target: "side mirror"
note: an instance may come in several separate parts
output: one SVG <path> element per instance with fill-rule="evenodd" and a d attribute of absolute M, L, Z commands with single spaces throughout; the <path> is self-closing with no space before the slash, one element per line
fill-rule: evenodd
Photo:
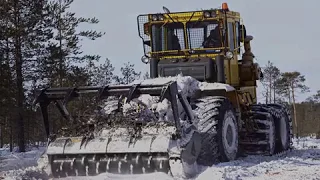
<path fill-rule="evenodd" d="M 148 41 L 143 41 L 143 44 L 146 45 L 151 46 L 151 44 L 150 40 Z"/>
<path fill-rule="evenodd" d="M 263 72 L 261 70 L 260 75 L 260 79 L 263 80 L 264 76 Z"/>
<path fill-rule="evenodd" d="M 244 42 L 244 38 L 245 39 L 247 35 L 245 25 L 240 25 L 239 30 L 239 42 Z"/>

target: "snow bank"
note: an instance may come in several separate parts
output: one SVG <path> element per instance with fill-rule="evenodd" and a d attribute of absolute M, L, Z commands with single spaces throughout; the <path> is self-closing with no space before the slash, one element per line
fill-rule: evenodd
<path fill-rule="evenodd" d="M 304 137 L 302 138 L 295 139 L 293 140 L 295 147 L 295 149 L 318 149 L 316 148 L 320 149 L 320 139 L 317 139 L 313 137 Z"/>
<path fill-rule="evenodd" d="M 25 174 L 29 172 L 29 171 L 34 172 L 39 170 L 40 166 L 45 166 L 41 163 L 39 167 L 35 167 L 39 164 L 37 162 L 40 158 L 45 152 L 46 148 L 44 147 L 40 147 L 38 148 L 32 148 L 27 150 L 29 151 L 21 153 L 15 152 L 9 152 L 9 149 L 7 148 L 0 149 L 1 154 L 0 155 L 0 180 L 2 176 L 3 177 L 7 179 L 15 179 L 14 177 L 18 176 L 20 178 L 21 174 Z"/>
<path fill-rule="evenodd" d="M 32 148 L 32 150 L 27 152 L 19 153 L 13 152 L 12 154 L 8 149 L 2 150 L 0 150 L 1 151 L 0 162 L 0 172 L 2 171 L 6 171 L 14 169 L 18 169 L 26 167 L 35 165 L 37 164 L 36 162 L 43 153 L 44 153 L 45 149 L 44 147 L 40 147 L 39 149 L 37 148 Z"/>

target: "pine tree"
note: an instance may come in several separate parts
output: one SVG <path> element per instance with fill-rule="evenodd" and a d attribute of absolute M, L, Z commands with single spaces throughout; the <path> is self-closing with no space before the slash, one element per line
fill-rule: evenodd
<path fill-rule="evenodd" d="M 320 103 L 320 90 L 317 90 L 316 94 L 315 94 L 311 96 L 306 99 L 307 102 L 316 103 Z"/>
<path fill-rule="evenodd" d="M 121 84 L 128 84 L 134 81 L 135 80 L 140 78 L 141 72 L 136 72 L 136 70 L 134 68 L 134 64 L 132 64 L 129 62 L 123 64 L 125 65 L 120 69 L 122 76 L 115 76 L 115 79 L 116 83 Z"/>
<path fill-rule="evenodd" d="M 99 66 L 95 67 L 93 73 L 91 83 L 92 81 L 92 85 L 100 86 L 104 86 L 109 84 L 112 83 L 113 77 L 114 79 L 114 75 L 113 73 L 115 68 L 114 68 L 109 59 L 106 59 L 104 63 Z"/>
<path fill-rule="evenodd" d="M 81 70 L 81 72 L 87 74 L 82 76 L 90 76 L 90 71 L 94 66 L 94 62 L 97 62 L 101 57 L 97 55 L 87 55 L 82 52 L 80 42 L 85 38 L 92 40 L 102 37 L 105 33 L 92 30 L 80 31 L 76 29 L 79 25 L 86 24 L 95 24 L 99 23 L 98 19 L 94 18 L 89 18 L 77 17 L 75 13 L 70 11 L 69 9 L 74 0 L 57 0 L 50 2 L 50 11 L 51 21 L 47 23 L 50 24 L 50 28 L 52 28 L 57 31 L 54 36 L 50 41 L 47 49 L 48 53 L 47 61 L 43 63 L 42 67 L 45 73 L 44 78 L 46 78 L 49 85 L 52 86 L 63 86 L 75 83 L 68 83 L 68 77 L 72 76 L 76 70 L 78 74 Z M 84 85 L 88 84 L 88 80 L 91 78 L 86 78 L 86 82 L 82 82 L 81 84 Z M 84 69 L 79 66 L 84 66 Z"/>
<path fill-rule="evenodd" d="M 148 70 L 147 73 L 146 71 L 143 77 L 144 80 L 147 79 L 151 78 L 150 77 Z"/>
<path fill-rule="evenodd" d="M 314 114 L 318 113 L 317 112 L 317 107 L 319 107 L 320 103 L 320 90 L 317 90 L 316 94 L 313 95 L 307 98 L 306 101 L 310 106 L 310 113 L 312 117 L 314 117 Z M 319 139 L 320 139 L 320 120 L 318 118 L 312 118 L 315 119 L 318 121 L 317 124 L 316 138 Z"/>
<path fill-rule="evenodd" d="M 15 98 L 16 100 L 16 108 L 17 110 L 15 119 L 17 119 L 16 124 L 17 128 L 19 151 L 25 151 L 24 142 L 24 122 L 25 98 L 25 89 L 27 89 L 26 83 L 35 72 L 37 66 L 38 60 L 36 57 L 40 55 L 43 45 L 46 40 L 46 34 L 48 33 L 43 31 L 43 19 L 47 16 L 45 9 L 47 1 L 45 0 L 13 0 L 11 1 L 1 1 L 1 17 L 2 41 L 2 47 L 4 47 L 9 64 L 12 66 L 14 71 L 12 73 L 15 84 L 10 86 L 16 88 Z M 5 46 L 3 42 L 7 42 Z"/>
<path fill-rule="evenodd" d="M 287 96 L 289 100 L 290 103 L 292 103 L 294 116 L 294 120 L 296 127 L 296 133 L 298 137 L 299 135 L 299 130 L 297 120 L 296 100 L 297 93 L 304 93 L 309 91 L 309 87 L 308 87 L 304 84 L 306 79 L 304 78 L 306 77 L 299 72 L 295 71 L 293 72 L 286 72 L 282 73 L 280 79 L 278 80 L 279 90 L 281 92 Z"/>
<path fill-rule="evenodd" d="M 264 77 L 261 81 L 266 91 L 264 94 L 264 95 L 266 99 L 266 103 L 278 103 L 279 101 L 279 96 L 278 98 L 276 97 L 277 93 L 277 88 L 278 90 L 277 84 L 278 86 L 277 81 L 280 77 L 280 71 L 272 62 L 268 61 L 268 63 L 263 69 L 263 73 Z"/>
<path fill-rule="evenodd" d="M 12 114 L 12 110 L 14 107 L 15 100 L 13 99 L 15 91 L 14 90 L 11 86 L 14 82 L 12 78 L 11 71 L 11 69 L 9 65 L 6 61 L 0 61 L 0 108 L 0 132 L 1 130 L 0 139 L 0 148 L 6 143 L 10 143 L 10 149 L 12 152 L 12 143 L 9 138 L 13 136 L 12 135 L 8 130 L 13 128 L 12 125 L 13 125 L 10 120 L 9 122 L 8 120 Z M 1 56 L 1 60 L 5 59 Z"/>

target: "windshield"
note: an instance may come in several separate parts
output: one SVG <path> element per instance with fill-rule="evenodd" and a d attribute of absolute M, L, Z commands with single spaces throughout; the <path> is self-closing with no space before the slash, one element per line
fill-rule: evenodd
<path fill-rule="evenodd" d="M 153 24 L 152 27 L 152 42 L 153 52 L 158 51 L 175 50 L 179 50 L 184 49 L 185 45 L 184 38 L 184 28 L 182 23 L 171 23 L 166 25 L 160 24 Z"/>
<path fill-rule="evenodd" d="M 219 26 L 217 21 L 210 21 L 208 22 L 202 21 L 198 22 L 191 22 L 187 23 L 187 34 L 188 42 L 187 49 L 210 48 L 218 48 L 222 47 L 221 34 Z M 166 24 L 152 24 L 152 52 L 175 50 L 179 50 L 186 49 L 185 46 L 184 27 L 182 23 L 170 23 Z M 214 50 L 218 52 L 220 50 Z"/>
<path fill-rule="evenodd" d="M 190 49 L 203 48 L 217 48 L 222 47 L 221 34 L 218 22 L 214 21 L 207 22 L 203 21 L 199 22 L 191 22 L 187 23 L 187 30 L 189 42 L 189 47 Z"/>

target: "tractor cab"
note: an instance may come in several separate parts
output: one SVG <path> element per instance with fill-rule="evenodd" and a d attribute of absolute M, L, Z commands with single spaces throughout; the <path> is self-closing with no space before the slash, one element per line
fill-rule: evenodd
<path fill-rule="evenodd" d="M 137 19 L 139 34 L 143 42 L 144 55 L 141 60 L 145 63 L 150 63 L 150 72 L 151 78 L 162 76 L 173 76 L 181 73 L 184 75 L 191 76 L 201 81 L 217 82 L 218 81 L 227 82 L 230 84 L 239 84 L 239 79 L 230 76 L 239 76 L 238 65 L 238 55 L 240 55 L 240 47 L 246 36 L 245 26 L 240 24 L 240 14 L 237 12 L 230 11 L 227 4 L 223 3 L 222 8 L 198 11 L 180 12 L 171 12 L 164 7 L 165 13 L 139 15 Z M 219 68 L 217 64 L 227 65 L 227 69 L 219 73 Z M 219 75 L 225 74 L 225 72 L 229 72 L 225 75 L 219 79 Z M 222 63 L 216 62 L 217 59 L 222 59 Z"/>

